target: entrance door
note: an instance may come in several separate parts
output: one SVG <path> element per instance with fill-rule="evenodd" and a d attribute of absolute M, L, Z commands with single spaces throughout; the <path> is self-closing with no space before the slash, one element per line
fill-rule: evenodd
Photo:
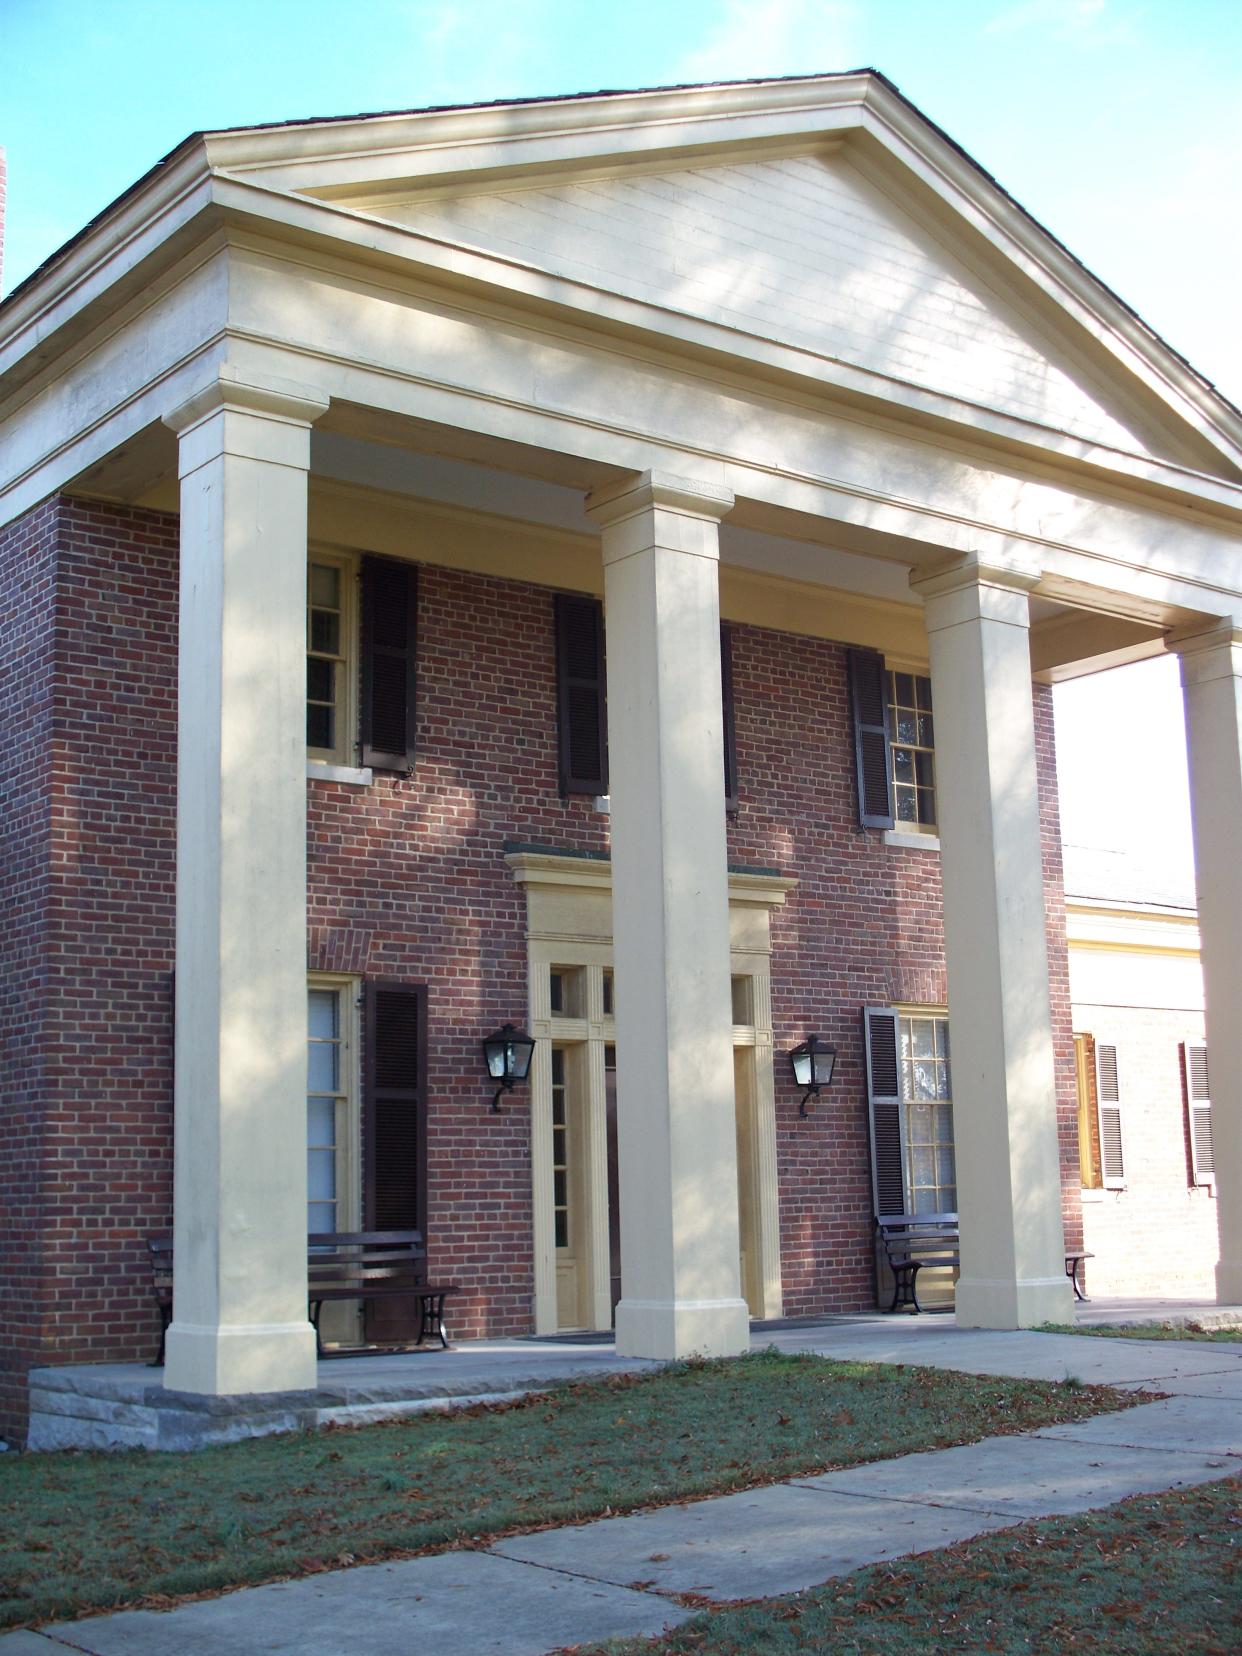
<path fill-rule="evenodd" d="M 734 1055 L 741 1287 L 752 1317 L 764 1316 L 758 1225 L 755 1059 L 754 1047 L 735 1048 Z M 612 1321 L 614 1328 L 617 1304 L 622 1296 L 617 1135 L 617 1106 L 615 1048 L 608 1046 L 605 1050 L 607 1156 L 608 1172 L 608 1228 Z"/>

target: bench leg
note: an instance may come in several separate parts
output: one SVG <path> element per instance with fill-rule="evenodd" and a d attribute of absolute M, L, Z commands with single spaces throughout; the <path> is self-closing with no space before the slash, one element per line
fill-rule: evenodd
<path fill-rule="evenodd" d="M 161 1331 L 157 1355 L 147 1366 L 158 1368 L 163 1368 L 165 1361 L 166 1339 L 167 1331 L 171 1321 L 171 1308 L 160 1306 L 161 1324 Z"/>
<path fill-rule="evenodd" d="M 918 1261 L 893 1267 L 894 1291 L 892 1301 L 888 1309 L 890 1313 L 898 1309 L 899 1305 L 911 1305 L 917 1314 L 921 1309 L 917 1300 L 916 1277 L 922 1262 Z"/>
<path fill-rule="evenodd" d="M 420 1329 L 416 1344 L 421 1346 L 425 1337 L 429 1335 L 436 1335 L 439 1339 L 442 1349 L 449 1349 L 443 1317 L 444 1293 L 424 1295 L 420 1297 Z"/>
<path fill-rule="evenodd" d="M 1080 1278 L 1080 1271 L 1084 1261 L 1084 1257 L 1075 1257 L 1066 1261 L 1066 1273 L 1070 1278 L 1076 1300 L 1088 1304 L 1088 1298 L 1083 1290 Z"/>

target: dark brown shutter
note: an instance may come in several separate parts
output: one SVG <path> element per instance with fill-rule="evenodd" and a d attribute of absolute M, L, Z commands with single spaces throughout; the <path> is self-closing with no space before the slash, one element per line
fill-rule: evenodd
<path fill-rule="evenodd" d="M 555 602 L 556 651 L 559 742 L 559 781 L 562 794 L 606 795 L 608 786 L 606 687 L 603 606 L 598 599 L 558 595 Z"/>
<path fill-rule="evenodd" d="M 1124 1188 L 1125 1172 L 1122 1125 L 1122 1107 L 1116 1045 L 1096 1042 L 1097 1098 L 1103 1184 L 1105 1188 Z"/>
<path fill-rule="evenodd" d="M 900 1214 L 907 1210 L 902 1150 L 900 1077 L 898 1057 L 898 1015 L 890 1008 L 868 1007 L 863 1010 L 872 1155 L 873 1209 L 878 1217 Z"/>
<path fill-rule="evenodd" d="M 1212 1186 L 1215 1182 L 1207 1047 L 1203 1044 L 1183 1043 L 1181 1049 L 1190 1145 L 1192 1184 Z"/>
<path fill-rule="evenodd" d="M 372 980 L 366 984 L 365 1004 L 364 1131 L 365 1196 L 364 1228 L 374 1230 L 425 1229 L 426 1197 L 426 1046 L 427 992 L 426 987 Z"/>
<path fill-rule="evenodd" d="M 362 562 L 361 758 L 363 766 L 406 773 L 414 766 L 416 708 L 417 572 L 413 566 L 385 559 L 367 557 Z"/>
<path fill-rule="evenodd" d="M 890 828 L 894 827 L 885 666 L 883 656 L 873 651 L 849 650 L 848 655 L 860 824 L 867 827 Z"/>
<path fill-rule="evenodd" d="M 725 790 L 727 808 L 734 809 L 738 806 L 737 767 L 732 665 L 732 629 L 727 625 L 722 624 L 720 631 Z"/>

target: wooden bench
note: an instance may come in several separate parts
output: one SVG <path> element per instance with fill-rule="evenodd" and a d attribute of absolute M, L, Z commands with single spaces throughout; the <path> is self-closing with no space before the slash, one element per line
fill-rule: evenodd
<path fill-rule="evenodd" d="M 345 1233 L 312 1233 L 308 1238 L 308 1299 L 311 1324 L 315 1327 L 318 1353 L 323 1354 L 318 1325 L 324 1301 L 354 1299 L 365 1301 L 389 1297 L 413 1297 L 419 1301 L 420 1323 L 416 1345 L 420 1346 L 428 1335 L 438 1336 L 442 1349 L 449 1347 L 444 1324 L 444 1303 L 446 1296 L 457 1291 L 456 1285 L 428 1284 L 425 1279 L 426 1250 L 419 1230 Z"/>
<path fill-rule="evenodd" d="M 444 1302 L 457 1286 L 425 1282 L 426 1251 L 419 1230 L 341 1233 L 313 1233 L 308 1236 L 307 1273 L 308 1315 L 316 1334 L 317 1354 L 324 1355 L 319 1326 L 323 1303 L 330 1300 L 373 1300 L 392 1297 L 408 1297 L 418 1300 L 420 1324 L 416 1343 L 419 1347 L 428 1336 L 437 1336 L 443 1349 L 449 1348 L 444 1322 Z M 147 1238 L 152 1274 L 152 1291 L 162 1320 L 158 1353 L 150 1366 L 162 1366 L 173 1307 L 173 1238 L 166 1234 Z"/>
<path fill-rule="evenodd" d="M 960 1243 L 959 1218 L 956 1212 L 877 1216 L 875 1223 L 894 1281 L 893 1299 L 888 1309 L 894 1311 L 901 1305 L 911 1305 L 917 1313 L 921 1310 L 917 1297 L 916 1282 L 918 1271 L 924 1266 L 955 1268 L 960 1265 L 959 1249 Z M 1084 1251 L 1064 1253 L 1064 1267 L 1077 1300 L 1087 1302 L 1080 1275 L 1083 1263 L 1095 1255 Z"/>
<path fill-rule="evenodd" d="M 877 1216 L 875 1222 L 894 1281 L 893 1298 L 888 1310 L 895 1311 L 899 1305 L 911 1305 L 916 1313 L 922 1310 L 917 1297 L 916 1278 L 923 1266 L 956 1267 L 960 1264 L 958 1214 L 954 1212 L 920 1214 L 897 1214 Z"/>

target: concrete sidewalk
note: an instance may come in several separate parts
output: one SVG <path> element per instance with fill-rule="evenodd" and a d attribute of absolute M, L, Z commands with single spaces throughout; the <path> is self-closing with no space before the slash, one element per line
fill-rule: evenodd
<path fill-rule="evenodd" d="M 655 1635 L 696 1613 L 675 1601 L 684 1593 L 719 1602 L 798 1591 L 866 1565 L 948 1545 L 1033 1518 L 1103 1506 L 1136 1495 L 1242 1475 L 1242 1345 L 1124 1340 L 958 1330 L 943 1316 L 767 1331 L 755 1341 L 839 1358 L 916 1363 L 968 1372 L 1089 1381 L 1173 1394 L 1166 1399 L 1068 1426 L 889 1460 L 746 1492 L 502 1541 L 485 1552 L 458 1552 L 347 1570 L 232 1593 L 162 1612 L 127 1612 L 0 1637 L 0 1656 L 54 1656 L 67 1650 L 106 1656 L 325 1656 L 402 1656 L 427 1644 L 443 1656 L 540 1656 L 563 1645 L 631 1634 Z"/>

